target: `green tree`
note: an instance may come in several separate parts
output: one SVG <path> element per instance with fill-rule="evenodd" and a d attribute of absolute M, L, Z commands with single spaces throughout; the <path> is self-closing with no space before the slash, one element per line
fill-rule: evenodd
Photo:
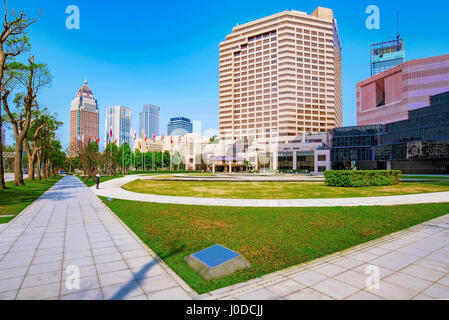
<path fill-rule="evenodd" d="M 84 174 L 84 178 L 86 182 L 91 178 L 95 179 L 94 178 L 97 171 L 100 165 L 102 159 L 102 155 L 98 152 L 98 144 L 96 142 L 84 144 L 82 142 L 80 145 L 80 152 L 79 156 Z"/>
<path fill-rule="evenodd" d="M 4 0 L 4 17 L 3 28 L 0 33 L 0 96 L 2 98 L 4 89 L 9 85 L 13 78 L 11 74 L 5 76 L 9 63 L 22 53 L 28 51 L 30 47 L 29 39 L 26 34 L 29 26 L 35 23 L 39 19 L 29 19 L 23 10 L 19 13 L 14 11 L 8 12 L 6 0 Z M 0 130 L 0 190 L 5 188 L 4 172 L 3 155 L 2 134 Z M 0 127 L 2 127 L 2 102 L 0 97 Z"/>
<path fill-rule="evenodd" d="M 117 174 L 117 169 L 119 166 L 120 155 L 120 151 L 117 145 L 113 143 L 108 143 L 105 149 L 102 154 L 102 162 L 105 170 L 107 174 L 112 176 Z"/>
<path fill-rule="evenodd" d="M 28 59 L 28 64 L 13 62 L 9 64 L 9 71 L 14 79 L 14 84 L 13 88 L 4 89 L 1 97 L 2 103 L 13 129 L 16 145 L 14 167 L 15 181 L 15 185 L 24 185 L 22 169 L 22 153 L 24 140 L 27 136 L 31 121 L 33 108 L 37 107 L 36 97 L 40 89 L 50 85 L 51 81 L 51 76 L 45 64 L 38 64 L 34 62 L 34 55 Z M 16 94 L 14 101 L 17 109 L 15 113 L 11 111 L 8 100 L 10 93 L 17 87 L 24 90 Z"/>
<path fill-rule="evenodd" d="M 41 160 L 42 150 L 53 146 L 53 141 L 56 135 L 56 130 L 63 124 L 56 119 L 56 114 L 54 115 L 49 114 L 47 109 L 45 108 L 41 110 L 38 109 L 33 112 L 33 119 L 29 129 L 27 137 L 24 138 L 24 145 L 28 163 L 28 180 L 34 180 L 35 165 L 37 160 Z M 38 161 L 38 170 L 40 170 L 40 161 Z M 40 171 L 38 175 L 40 178 Z M 31 141 L 32 145 L 29 145 Z"/>
<path fill-rule="evenodd" d="M 141 168 L 143 171 L 143 155 L 138 148 L 136 148 L 134 154 L 134 160 L 135 168 Z"/>
<path fill-rule="evenodd" d="M 124 143 L 120 146 L 119 155 L 119 165 L 121 169 L 122 167 L 122 172 L 127 173 L 130 166 L 131 166 L 132 154 L 130 146 L 126 143 Z"/>

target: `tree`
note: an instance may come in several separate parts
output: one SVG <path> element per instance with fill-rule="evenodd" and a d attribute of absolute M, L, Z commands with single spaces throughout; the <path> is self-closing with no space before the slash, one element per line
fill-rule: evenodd
<path fill-rule="evenodd" d="M 50 172 L 53 176 L 57 175 L 59 170 L 62 169 L 66 169 L 67 161 L 66 163 L 67 158 L 66 154 L 63 150 L 61 143 L 57 140 L 52 140 L 51 143 L 50 147 L 45 149 L 47 158 L 46 159 L 46 163 L 48 164 L 47 171 L 48 172 Z"/>
<path fill-rule="evenodd" d="M 134 158 L 135 168 L 141 167 L 142 171 L 143 169 L 143 155 L 138 148 L 136 148 L 134 154 Z"/>
<path fill-rule="evenodd" d="M 84 178 L 86 182 L 91 178 L 95 179 L 95 175 L 98 170 L 101 160 L 101 155 L 98 151 L 98 144 L 95 142 L 91 143 L 86 144 L 80 143 L 80 151 L 79 156 L 82 166 L 84 174 Z"/>
<path fill-rule="evenodd" d="M 33 111 L 34 118 L 30 126 L 27 137 L 24 138 L 24 142 L 25 150 L 28 162 L 28 180 L 34 180 L 34 171 L 39 152 L 44 149 L 51 147 L 56 134 L 56 130 L 63 124 L 56 119 L 56 115 L 50 115 L 45 107 L 45 109 Z M 38 170 L 40 170 L 40 163 L 38 163 Z M 32 143 L 32 148 L 30 145 L 30 140 Z"/>
<path fill-rule="evenodd" d="M 108 143 L 102 155 L 102 160 L 104 167 L 105 170 L 108 175 L 114 175 L 114 177 L 117 173 L 117 168 L 119 165 L 120 155 L 120 151 L 117 145 L 113 143 Z"/>
<path fill-rule="evenodd" d="M 119 165 L 122 169 L 123 172 L 126 173 L 131 165 L 131 160 L 132 154 L 130 146 L 126 143 L 124 143 L 120 146 L 119 155 Z"/>
<path fill-rule="evenodd" d="M 7 7 L 6 0 L 4 0 L 4 9 L 5 11 L 4 16 L 3 29 L 0 34 L 0 97 L 2 97 L 3 95 L 3 91 L 9 83 L 11 79 L 9 76 L 6 80 L 5 77 L 5 73 L 8 63 L 23 52 L 29 51 L 30 43 L 28 38 L 26 35 L 28 27 L 37 22 L 39 16 L 34 19 L 30 19 L 25 15 L 24 11 L 17 13 L 13 10 L 9 15 Z M 5 188 L 4 173 L 2 136 L 1 129 L 0 130 L 0 190 Z M 2 99 L 0 98 L 0 127 L 2 127 Z"/>
<path fill-rule="evenodd" d="M 28 59 L 28 64 L 24 64 L 17 62 L 13 62 L 9 64 L 9 70 L 14 79 L 14 81 L 26 91 L 17 93 L 14 102 L 19 112 L 13 113 L 9 107 L 9 97 L 11 90 L 5 88 L 1 97 L 4 108 L 11 124 L 14 132 L 16 143 L 15 159 L 14 163 L 15 185 L 24 185 L 22 169 L 22 158 L 23 144 L 24 140 L 27 136 L 31 121 L 32 111 L 37 105 L 36 98 L 40 89 L 50 85 L 51 81 L 51 76 L 45 64 L 38 64 L 34 62 L 34 55 Z"/>

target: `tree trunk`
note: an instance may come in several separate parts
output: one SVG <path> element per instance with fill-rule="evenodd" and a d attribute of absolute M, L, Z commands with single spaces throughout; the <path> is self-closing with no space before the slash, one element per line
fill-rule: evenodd
<path fill-rule="evenodd" d="M 24 141 L 25 151 L 27 156 L 28 162 L 28 180 L 34 180 L 35 158 L 35 153 L 31 154 L 31 150 L 29 144 L 29 142 L 27 138 L 25 138 Z"/>
<path fill-rule="evenodd" d="M 38 151 L 37 156 L 37 176 L 39 180 L 42 180 L 41 171 L 41 151 Z"/>
<path fill-rule="evenodd" d="M 6 188 L 4 176 L 4 172 L 3 153 L 2 132 L 2 128 L 1 109 L 2 111 L 1 100 L 0 102 L 0 190 L 2 190 Z"/>
<path fill-rule="evenodd" d="M 17 186 L 21 186 L 25 185 L 23 177 L 22 164 L 22 141 L 18 141 L 16 136 L 15 156 L 14 157 L 14 173 L 15 185 Z"/>

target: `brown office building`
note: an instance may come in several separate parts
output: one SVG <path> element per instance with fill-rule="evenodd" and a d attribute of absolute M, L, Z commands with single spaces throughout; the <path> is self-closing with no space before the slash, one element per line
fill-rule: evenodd
<path fill-rule="evenodd" d="M 219 126 L 221 139 L 229 142 L 250 137 L 256 137 L 268 144 L 273 136 L 278 136 L 279 141 L 290 141 L 305 132 L 316 133 L 325 132 L 342 125 L 342 86 L 341 49 L 337 25 L 332 10 L 318 7 L 311 15 L 297 11 L 286 11 L 234 27 L 232 31 L 220 45 L 219 61 L 220 65 L 219 84 Z"/>
<path fill-rule="evenodd" d="M 70 155 L 74 156 L 78 155 L 80 147 L 82 143 L 94 142 L 99 136 L 99 113 L 97 101 L 95 99 L 91 90 L 87 85 L 87 81 L 85 81 L 83 86 L 79 90 L 76 97 L 72 100 L 70 112 Z"/>

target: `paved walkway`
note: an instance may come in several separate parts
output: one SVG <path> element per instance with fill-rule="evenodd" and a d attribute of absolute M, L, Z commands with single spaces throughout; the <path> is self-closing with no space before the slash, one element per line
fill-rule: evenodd
<path fill-rule="evenodd" d="M 307 263 L 292 267 L 255 279 L 200 295 L 197 294 L 148 248 L 86 187 L 75 177 L 65 177 L 5 227 L 0 233 L 0 299 L 248 299 L 252 300 L 265 299 L 449 299 L 449 214 L 397 233 Z M 65 268 L 76 265 L 80 270 L 80 289 L 67 289 L 66 281 L 70 276 Z M 368 273 L 375 266 L 379 272 L 379 288 L 367 289 Z"/>
<path fill-rule="evenodd" d="M 189 299 L 194 292 L 175 274 L 149 250 L 136 237 L 77 177 L 65 177 L 0 231 L 0 299 L 180 299 Z M 78 266 L 80 273 L 80 289 L 67 289 L 66 282 L 70 276 L 67 266 Z"/>
<path fill-rule="evenodd" d="M 250 207 L 319 207 L 342 206 L 364 206 L 387 205 L 417 204 L 428 203 L 441 203 L 449 201 L 449 192 L 442 192 L 406 195 L 391 196 L 371 197 L 345 198 L 323 199 L 233 199 L 211 198 L 182 197 L 145 194 L 128 191 L 121 188 L 124 185 L 136 179 L 150 179 L 153 177 L 148 177 L 136 175 L 132 175 L 121 178 L 113 179 L 100 184 L 100 189 L 90 188 L 98 195 L 118 199 L 139 201 L 146 202 L 174 204 L 196 205 L 217 206 Z"/>

